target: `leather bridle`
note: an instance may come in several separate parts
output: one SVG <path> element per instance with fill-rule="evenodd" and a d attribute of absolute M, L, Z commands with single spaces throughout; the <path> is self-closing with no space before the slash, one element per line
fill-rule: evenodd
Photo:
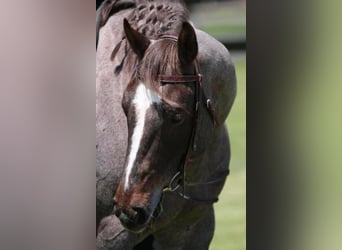
<path fill-rule="evenodd" d="M 172 83 L 194 84 L 195 88 L 195 100 L 192 130 L 188 148 L 181 168 L 171 179 L 167 187 L 162 190 L 165 193 L 169 192 L 178 194 L 181 197 L 187 200 L 204 203 L 212 204 L 218 201 L 218 197 L 203 199 L 191 196 L 191 195 L 186 193 L 186 187 L 207 186 L 215 185 L 223 182 L 229 174 L 229 170 L 226 170 L 220 173 L 218 178 L 202 183 L 190 183 L 186 182 L 186 170 L 190 164 L 191 155 L 197 150 L 196 135 L 199 119 L 200 121 L 200 113 L 201 101 L 204 105 L 216 127 L 222 124 L 216 113 L 210 98 L 207 98 L 202 85 L 203 77 L 200 73 L 199 65 L 196 59 L 195 64 L 195 75 L 159 75 L 159 82 L 163 84 Z M 178 37 L 173 35 L 164 35 L 159 38 L 162 39 L 167 39 L 177 43 L 178 41 Z"/>

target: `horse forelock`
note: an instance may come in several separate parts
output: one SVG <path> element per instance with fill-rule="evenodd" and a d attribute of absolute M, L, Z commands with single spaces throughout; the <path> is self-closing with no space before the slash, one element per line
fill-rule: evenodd
<path fill-rule="evenodd" d="M 169 40 L 159 40 L 152 45 L 146 52 L 144 59 L 140 63 L 137 69 L 137 73 L 139 78 L 152 89 L 156 90 L 160 84 L 159 79 L 159 75 L 163 75 L 167 74 L 172 75 L 180 75 L 181 73 L 180 62 L 178 54 L 178 48 L 176 43 Z"/>
<path fill-rule="evenodd" d="M 173 41 L 167 39 L 163 39 L 152 42 L 152 44 L 147 50 L 143 59 L 140 62 L 138 59 L 133 53 L 127 58 L 128 67 L 131 73 L 132 71 L 131 84 L 128 85 L 135 85 L 138 83 L 143 84 L 149 89 L 159 96 L 161 100 L 170 105 L 179 108 L 184 109 L 181 105 L 173 101 L 162 92 L 159 76 L 162 75 L 182 75 L 182 70 L 180 60 L 178 54 L 178 45 Z"/>

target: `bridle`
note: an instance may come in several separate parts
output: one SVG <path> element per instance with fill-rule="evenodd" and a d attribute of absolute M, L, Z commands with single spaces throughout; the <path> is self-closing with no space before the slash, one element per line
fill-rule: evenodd
<path fill-rule="evenodd" d="M 182 166 L 178 172 L 172 177 L 168 185 L 163 189 L 163 193 L 167 193 L 169 192 L 178 194 L 181 197 L 187 200 L 204 203 L 212 204 L 218 201 L 218 197 L 204 199 L 198 198 L 186 193 L 186 187 L 207 186 L 216 185 L 223 182 L 229 174 L 229 170 L 226 170 L 219 174 L 220 177 L 201 183 L 192 183 L 186 182 L 186 171 L 190 164 L 191 155 L 197 150 L 196 135 L 199 119 L 200 121 L 200 111 L 201 103 L 202 101 L 213 122 L 214 126 L 218 126 L 222 124 L 216 113 L 212 103 L 212 100 L 206 96 L 205 92 L 202 85 L 203 77 L 200 73 L 199 63 L 195 60 L 195 75 L 159 75 L 158 78 L 159 82 L 164 84 L 173 83 L 194 84 L 195 88 L 195 100 L 192 130 L 187 152 L 183 161 Z M 177 43 L 178 41 L 178 37 L 173 35 L 164 35 L 159 38 L 162 39 L 167 39 Z"/>

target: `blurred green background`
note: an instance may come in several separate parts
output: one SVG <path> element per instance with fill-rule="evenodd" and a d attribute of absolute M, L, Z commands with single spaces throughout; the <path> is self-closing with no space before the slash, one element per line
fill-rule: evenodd
<path fill-rule="evenodd" d="M 230 133 L 232 152 L 232 157 L 230 166 L 231 170 L 231 174 L 228 178 L 224 189 L 220 196 L 220 202 L 215 205 L 216 221 L 216 228 L 214 238 L 209 250 L 242 250 L 246 249 L 246 50 L 246 1 L 190 1 L 194 3 L 190 6 L 191 14 L 191 19 L 194 23 L 196 27 L 205 31 L 213 36 L 223 43 L 229 49 L 236 67 L 238 83 L 238 93 L 236 101 L 226 123 Z"/>

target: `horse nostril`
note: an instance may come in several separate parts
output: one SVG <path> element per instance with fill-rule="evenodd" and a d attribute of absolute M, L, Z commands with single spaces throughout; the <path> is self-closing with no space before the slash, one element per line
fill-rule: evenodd
<path fill-rule="evenodd" d="M 143 224 L 147 221 L 148 217 L 146 210 L 140 207 L 132 207 L 132 208 L 135 212 L 134 219 L 137 224 Z"/>

